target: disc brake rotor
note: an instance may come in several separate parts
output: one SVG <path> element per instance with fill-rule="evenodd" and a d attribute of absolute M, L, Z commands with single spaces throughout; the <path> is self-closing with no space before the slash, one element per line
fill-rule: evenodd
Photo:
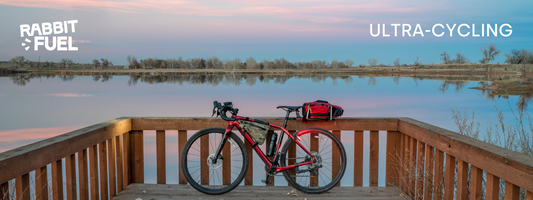
<path fill-rule="evenodd" d="M 219 156 L 219 158 L 215 163 L 211 162 L 215 159 L 215 154 L 212 154 L 208 156 L 207 161 L 207 165 L 208 165 L 210 169 L 218 169 L 221 165 L 222 167 L 222 156 Z"/>

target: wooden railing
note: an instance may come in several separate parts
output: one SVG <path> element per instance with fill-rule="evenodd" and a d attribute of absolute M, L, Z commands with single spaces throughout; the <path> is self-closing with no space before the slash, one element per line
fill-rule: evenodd
<path fill-rule="evenodd" d="M 353 170 L 353 186 L 363 186 L 363 181 L 372 187 L 378 186 L 378 177 L 384 175 L 386 186 L 397 186 L 407 195 L 417 199 L 466 199 L 469 194 L 471 199 L 479 199 L 482 195 L 487 199 L 498 199 L 500 194 L 500 179 L 505 180 L 505 199 L 519 199 L 520 187 L 527 192 L 527 199 L 533 199 L 533 162 L 533 158 L 463 136 L 453 132 L 408 118 L 342 118 L 333 122 L 311 121 L 306 124 L 296 121 L 289 121 L 288 128 L 291 132 L 307 127 L 320 127 L 330 130 L 339 137 L 345 134 L 353 134 L 354 152 L 347 152 L 347 156 L 353 156 L 354 167 L 346 170 Z M 165 135 L 167 130 L 178 130 L 178 150 L 180 155 L 187 139 L 187 130 L 199 130 L 209 127 L 224 127 L 228 124 L 221 119 L 209 118 L 118 118 L 8 151 L 0 154 L 0 199 L 29 199 L 34 196 L 38 199 L 90 199 L 111 199 L 131 183 L 144 183 L 144 162 L 143 130 L 156 130 L 157 184 L 166 184 Z M 363 180 L 363 139 L 364 131 L 368 131 L 370 145 L 369 152 L 368 180 Z M 386 163 L 379 163 L 379 131 L 386 131 L 386 153 Z M 244 181 L 245 185 L 253 185 L 253 162 L 250 162 L 249 169 Z M 259 118 L 277 124 L 283 124 L 282 118 Z M 179 184 L 187 184 L 180 169 Z M 379 167 L 385 165 L 385 174 L 379 172 Z M 249 155 L 252 155 L 251 147 L 247 146 Z M 51 182 L 46 176 L 51 173 Z M 51 165 L 51 172 L 47 169 L 47 165 Z M 47 189 L 51 183 L 52 191 Z M 481 192 L 485 187 L 485 195 Z M 30 179 L 30 173 L 35 175 Z"/>

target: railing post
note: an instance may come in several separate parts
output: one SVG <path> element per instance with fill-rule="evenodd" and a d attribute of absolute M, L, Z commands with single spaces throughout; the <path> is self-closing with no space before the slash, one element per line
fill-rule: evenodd
<path fill-rule="evenodd" d="M 108 167 L 107 166 L 107 148 L 106 141 L 102 141 L 104 142 L 99 143 L 99 156 L 98 154 L 99 160 L 99 170 L 100 174 L 99 174 L 100 194 L 100 199 L 108 199 L 108 175 L 107 171 Z"/>
<path fill-rule="evenodd" d="M 184 148 L 187 141 L 187 131 L 185 130 L 178 130 L 178 153 L 179 158 L 180 158 L 178 162 L 179 168 L 179 184 L 187 184 L 187 182 L 182 171 L 181 162 L 182 153 Z"/>
<path fill-rule="evenodd" d="M 442 199 L 443 197 L 442 193 L 443 191 L 443 181 L 444 153 L 441 151 L 435 148 L 435 171 L 434 184 L 433 199 Z"/>
<path fill-rule="evenodd" d="M 88 167 L 87 161 L 88 157 L 87 156 L 87 149 L 83 149 L 82 151 L 78 152 L 78 164 L 79 184 L 79 188 L 80 200 L 87 200 L 89 196 L 88 185 L 88 172 L 87 165 Z"/>
<path fill-rule="evenodd" d="M 30 200 L 30 190 L 29 185 L 30 187 L 29 180 L 29 173 L 23 175 L 22 176 L 15 179 L 16 193 L 16 199 L 18 200 L 22 199 L 23 200 Z"/>
<path fill-rule="evenodd" d="M 488 200 L 499 200 L 499 192 L 500 178 L 492 174 L 487 172 L 486 192 L 485 199 Z"/>
<path fill-rule="evenodd" d="M 434 147 L 433 147 L 426 143 L 427 147 L 426 156 L 425 162 L 426 160 L 425 179 L 427 181 L 425 184 L 424 195 L 424 199 L 432 199 L 433 190 L 435 186 L 433 181 L 434 173 Z"/>
<path fill-rule="evenodd" d="M 467 183 L 468 177 L 468 163 L 465 162 L 465 161 L 458 159 L 457 180 L 457 195 L 456 193 L 457 199 L 464 200 L 468 199 L 467 198 L 468 188 L 468 181 Z"/>
<path fill-rule="evenodd" d="M 144 167 L 143 134 L 143 130 L 134 130 L 129 133 L 130 137 L 128 154 L 129 152 L 129 178 L 131 183 L 144 183 Z"/>
<path fill-rule="evenodd" d="M 108 151 L 108 162 L 109 182 L 109 194 L 110 198 L 112 198 L 117 195 L 116 194 L 116 181 L 115 156 L 115 139 L 114 137 L 108 140 L 107 139 Z"/>
<path fill-rule="evenodd" d="M 340 166 L 340 154 L 339 149 L 333 146 L 335 144 L 332 144 L 332 177 L 334 177 L 338 174 Z M 332 132 L 340 141 L 341 139 L 341 131 L 339 130 L 333 130 Z M 336 186 L 340 186 L 340 180 L 339 182 Z"/>
<path fill-rule="evenodd" d="M 444 200 L 453 200 L 454 198 L 455 171 L 455 167 L 456 163 L 455 157 L 447 153 L 446 156 L 446 162 L 445 179 L 444 198 Z"/>
<path fill-rule="evenodd" d="M 157 172 L 157 184 L 166 184 L 166 164 L 165 143 L 165 130 L 157 130 L 156 133 L 156 152 Z"/>
<path fill-rule="evenodd" d="M 97 144 L 93 146 L 89 147 L 89 159 L 90 187 L 90 195 L 92 200 L 95 200 L 99 198 L 98 179 L 97 171 L 98 173 L 97 156 L 98 153 L 97 148 Z"/>
<path fill-rule="evenodd" d="M 475 166 L 472 165 L 471 168 L 471 174 L 470 193 L 470 199 L 481 199 L 482 193 L 481 193 L 483 177 L 483 171 L 479 168 Z"/>
<path fill-rule="evenodd" d="M 370 135 L 369 133 L 370 139 L 370 145 L 369 166 L 369 186 L 372 187 L 376 187 L 378 186 L 379 166 L 379 131 L 375 130 L 370 130 Z"/>
<path fill-rule="evenodd" d="M 115 137 L 116 153 L 116 161 L 117 175 L 116 180 L 117 178 L 117 194 L 121 192 L 123 190 L 124 180 L 123 158 L 123 142 L 122 140 L 123 136 L 121 135 Z"/>
<path fill-rule="evenodd" d="M 398 176 L 397 163 L 396 161 L 399 156 L 398 151 L 400 138 L 398 137 L 399 133 L 395 131 L 387 131 L 387 135 L 386 156 L 386 171 L 385 175 L 386 179 L 386 186 L 398 186 Z"/>
<path fill-rule="evenodd" d="M 76 188 L 77 184 L 76 177 L 76 158 L 75 154 L 72 154 L 72 155 L 65 157 L 65 166 L 66 166 L 65 170 L 66 174 L 66 178 L 67 200 L 77 200 L 77 192 Z"/>
<path fill-rule="evenodd" d="M 359 187 L 363 186 L 363 156 L 364 144 L 363 146 L 364 138 L 364 132 L 361 130 L 355 130 L 354 133 L 354 185 L 355 187 Z"/>
<path fill-rule="evenodd" d="M 520 195 L 520 188 L 512 183 L 505 181 L 505 195 L 504 199 L 507 200 L 518 200 Z"/>
<path fill-rule="evenodd" d="M 424 174 L 425 156 L 425 147 L 426 147 L 425 143 L 419 140 L 418 143 L 418 148 L 416 172 L 416 198 L 419 199 L 423 199 L 424 185 L 425 181 L 426 182 Z"/>

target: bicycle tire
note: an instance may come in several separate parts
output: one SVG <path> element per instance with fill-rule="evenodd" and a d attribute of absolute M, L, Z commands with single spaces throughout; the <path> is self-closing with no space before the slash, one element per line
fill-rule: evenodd
<path fill-rule="evenodd" d="M 322 167 L 310 171 L 297 174 L 295 168 L 283 171 L 283 174 L 286 180 L 295 188 L 305 193 L 315 194 L 325 192 L 336 186 L 340 181 L 343 176 L 346 169 L 346 155 L 344 147 L 340 140 L 332 133 L 324 129 L 311 127 L 309 128 L 303 129 L 292 135 L 295 139 L 298 135 L 301 139 L 300 144 L 310 151 L 315 157 L 319 157 Z M 295 161 L 297 163 L 306 161 L 306 159 L 310 159 L 305 151 L 292 140 L 287 140 L 283 147 L 282 151 L 283 153 L 280 162 L 280 166 L 294 165 Z M 335 164 L 338 168 L 338 173 L 333 172 L 334 159 L 340 160 Z M 294 148 L 294 153 L 290 154 L 289 149 Z M 311 175 L 314 172 L 318 174 L 312 178 Z M 302 166 L 304 171 L 308 166 Z M 335 156 L 333 150 L 337 149 Z M 331 174 L 331 178 L 326 174 Z M 290 160 L 294 160 L 294 162 L 289 162 Z"/>
<path fill-rule="evenodd" d="M 197 190 L 203 193 L 213 195 L 223 194 L 232 190 L 242 182 L 247 172 L 249 162 L 247 150 L 242 140 L 235 134 L 231 131 L 229 137 L 233 142 L 226 142 L 222 154 L 223 158 L 215 163 L 210 162 L 214 156 L 214 154 L 219 146 L 225 132 L 224 128 L 208 128 L 199 131 L 192 136 L 186 143 L 180 159 L 183 174 L 189 184 Z M 230 158 L 230 167 L 225 166 L 224 159 L 228 159 L 228 154 Z M 209 170 L 208 175 L 202 173 L 205 169 Z M 208 142 L 203 142 L 205 137 Z M 204 148 L 209 145 L 208 149 Z"/>

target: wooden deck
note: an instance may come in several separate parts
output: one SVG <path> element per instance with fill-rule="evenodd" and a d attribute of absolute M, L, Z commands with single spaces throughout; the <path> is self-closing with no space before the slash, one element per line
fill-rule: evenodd
<path fill-rule="evenodd" d="M 255 199 L 298 200 L 309 199 L 307 200 L 318 199 L 348 199 L 352 200 L 363 199 L 383 199 L 400 200 L 411 199 L 404 195 L 400 189 L 396 187 L 336 187 L 326 193 L 318 194 L 306 194 L 302 192 L 296 192 L 297 196 L 287 194 L 291 192 L 294 188 L 289 186 L 239 186 L 230 192 L 222 195 L 207 195 L 200 192 L 188 185 L 158 184 L 130 184 L 127 188 L 119 193 L 120 194 L 112 199 L 117 200 L 133 200 L 139 198 L 144 200 L 161 199 L 188 199 L 217 200 L 226 199 L 224 200 Z"/>

